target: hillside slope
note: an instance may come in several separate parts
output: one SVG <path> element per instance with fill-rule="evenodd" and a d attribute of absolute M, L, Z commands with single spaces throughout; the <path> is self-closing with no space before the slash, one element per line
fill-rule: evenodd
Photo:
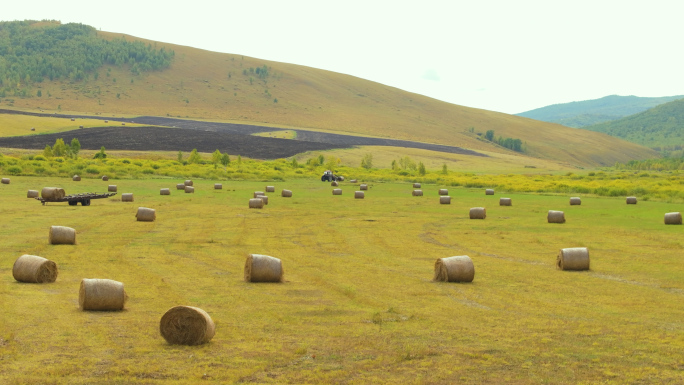
<path fill-rule="evenodd" d="M 5 98 L 2 107 L 106 115 L 148 115 L 182 117 L 294 127 L 434 143 L 479 150 L 512 153 L 508 150 L 481 139 L 481 135 L 492 129 L 499 136 L 522 139 L 529 156 L 558 160 L 584 166 L 609 165 L 630 160 L 655 157 L 657 153 L 643 147 L 600 134 L 510 115 L 455 105 L 351 76 L 297 65 L 269 61 L 232 54 L 217 53 L 172 44 L 155 42 L 119 34 L 98 32 L 104 39 L 138 40 L 155 48 L 175 52 L 175 57 L 168 69 L 133 74 L 129 67 L 106 64 L 95 72 L 99 75 L 85 76 L 83 80 L 47 80 L 33 84 L 35 96 L 40 90 L 42 96 Z"/>
<path fill-rule="evenodd" d="M 586 127 L 585 129 L 604 133 L 659 150 L 663 149 L 670 150 L 681 150 L 684 145 L 684 99 L 680 99 L 653 108 L 638 114 L 626 117 L 622 119 Z"/>
<path fill-rule="evenodd" d="M 597 99 L 552 105 L 520 113 L 515 115 L 553 123 L 561 124 L 569 127 L 580 128 L 608 121 L 615 120 L 647 110 L 661 104 L 684 98 L 684 95 L 663 97 L 644 97 L 612 95 Z"/>

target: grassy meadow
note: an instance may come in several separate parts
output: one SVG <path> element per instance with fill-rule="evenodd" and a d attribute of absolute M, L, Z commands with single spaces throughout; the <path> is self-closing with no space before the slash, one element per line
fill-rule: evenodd
<path fill-rule="evenodd" d="M 684 313 L 678 305 L 684 297 L 684 227 L 663 225 L 663 213 L 684 210 L 683 203 L 651 200 L 627 206 L 623 197 L 582 196 L 582 206 L 569 206 L 567 194 L 502 193 L 486 197 L 483 189 L 448 185 L 452 205 L 439 205 L 437 191 L 443 184 L 423 184 L 424 197 L 412 197 L 410 182 L 370 182 L 365 200 L 352 198 L 359 185 L 342 182 L 343 196 L 332 196 L 330 184 L 302 178 L 268 182 L 220 180 L 223 190 L 213 190 L 214 179 L 195 179 L 195 194 L 186 194 L 173 188 L 185 178 L 111 179 L 107 183 L 90 177 L 74 183 L 69 177 L 13 176 L 9 185 L 0 185 L 0 238 L 4 247 L 0 257 L 0 382 L 7 384 L 114 383 L 194 383 L 203 380 L 218 383 L 451 383 L 578 384 L 681 383 L 684 378 Z M 177 305 L 197 306 L 208 312 L 216 323 L 216 335 L 208 344 L 192 347 L 168 345 L 158 332 L 159 320 L 166 310 Z M 129 299 L 124 312 L 83 312 L 78 309 L 78 288 L 82 278 L 110 278 L 124 283 Z M 68 192 L 105 191 L 108 184 L 118 184 L 119 196 L 94 201 L 87 207 L 40 203 L 26 197 L 26 190 L 58 185 Z M 12 264 L 22 253 L 42 256 L 58 263 L 60 275 L 54 284 L 18 284 L 12 277 Z M 248 284 L 242 280 L 244 261 L 250 252 L 270 255 L 283 260 L 286 282 L 280 284 Z M 475 280 L 468 284 L 431 282 L 436 258 L 469 254 L 476 268 Z M 591 271 L 565 273 L 554 268 L 559 248 L 589 247 Z M 76 228 L 78 245 L 48 245 L 47 238 L 51 224 Z M 253 190 L 264 191 L 266 184 L 277 187 L 264 210 L 247 209 Z M 136 222 L 134 215 L 138 206 L 157 209 L 156 222 Z M 565 210 L 566 224 L 546 224 L 547 210 Z M 468 220 L 468 209 L 479 205 L 488 208 L 486 220 Z M 513 198 L 513 207 L 497 206 L 501 196 Z M 134 193 L 134 203 L 120 202 L 120 193 Z M 282 188 L 293 190 L 293 198 L 280 198 Z M 171 196 L 159 196 L 159 188 L 172 188 Z"/>

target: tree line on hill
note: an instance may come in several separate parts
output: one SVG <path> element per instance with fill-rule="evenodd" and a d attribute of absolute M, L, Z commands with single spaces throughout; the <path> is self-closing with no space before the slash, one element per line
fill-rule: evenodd
<path fill-rule="evenodd" d="M 501 136 L 495 139 L 494 134 L 494 130 L 488 130 L 485 134 L 485 139 L 498 144 L 503 147 L 510 149 L 517 152 L 524 152 L 522 139 L 512 138 L 505 138 Z"/>
<path fill-rule="evenodd" d="M 65 79 L 78 81 L 92 76 L 97 79 L 97 69 L 106 64 L 120 66 L 128 65 L 134 76 L 146 71 L 161 70 L 169 67 L 176 53 L 172 50 L 158 49 L 138 41 L 126 41 L 123 37 L 109 41 L 99 37 L 95 28 L 87 25 L 74 23 L 64 24 L 54 21 L 13 21 L 0 23 L 0 98 L 9 95 L 20 96 L 31 96 L 30 90 L 32 84 L 41 82 L 46 79 L 52 80 Z"/>

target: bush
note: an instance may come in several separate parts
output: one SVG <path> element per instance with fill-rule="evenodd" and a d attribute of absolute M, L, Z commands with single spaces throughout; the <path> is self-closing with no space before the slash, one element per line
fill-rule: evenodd
<path fill-rule="evenodd" d="M 85 169 L 86 173 L 91 174 L 100 174 L 99 169 L 92 167 L 88 168 Z"/>
<path fill-rule="evenodd" d="M 47 160 L 44 156 L 40 155 L 38 155 L 33 158 L 33 159 L 37 161 L 45 161 Z"/>
<path fill-rule="evenodd" d="M 21 173 L 22 172 L 22 168 L 17 166 L 11 166 L 13 167 L 9 167 L 6 171 L 11 174 L 13 175 L 17 175 Z"/>

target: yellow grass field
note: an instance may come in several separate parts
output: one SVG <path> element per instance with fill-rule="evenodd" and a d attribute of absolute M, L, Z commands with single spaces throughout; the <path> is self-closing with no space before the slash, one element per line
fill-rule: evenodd
<path fill-rule="evenodd" d="M 195 180 L 196 194 L 185 194 L 173 188 L 182 179 L 109 180 L 86 179 L 77 183 L 66 178 L 13 176 L 9 185 L 0 185 L 1 244 L 0 265 L 0 384 L 120 383 L 248 383 L 593 384 L 682 383 L 684 379 L 684 312 L 678 304 L 684 299 L 684 227 L 663 225 L 664 213 L 684 210 L 684 204 L 650 201 L 627 206 L 623 198 L 601 198 L 583 194 L 581 206 L 569 206 L 567 195 L 505 194 L 514 201 L 511 207 L 498 207 L 501 191 L 487 197 L 482 189 L 449 187 L 452 205 L 438 205 L 437 185 L 423 185 L 424 197 L 412 197 L 410 183 L 371 183 L 363 201 L 352 198 L 359 185 L 342 182 L 343 196 L 332 196 L 330 184 L 316 181 L 242 182 L 221 181 L 224 190 L 213 190 L 214 180 Z M 216 335 L 208 344 L 192 347 L 168 345 L 159 334 L 159 321 L 164 312 L 177 304 L 204 308 L 216 323 Z M 124 312 L 85 312 L 78 310 L 78 288 L 82 278 L 108 278 L 123 282 L 129 298 Z M 40 203 L 26 197 L 26 190 L 59 185 L 69 192 L 106 191 L 107 184 L 117 184 L 119 196 L 95 201 L 88 207 Z M 57 262 L 60 275 L 53 284 L 22 284 L 12 278 L 12 264 L 22 254 L 35 254 Z M 252 252 L 282 258 L 287 282 L 280 284 L 249 284 L 242 280 L 245 257 Z M 473 283 L 432 283 L 434 260 L 455 255 L 470 255 L 477 271 Z M 564 247 L 589 247 L 591 271 L 566 272 L 555 269 L 556 254 Z M 78 245 L 48 245 L 48 228 L 53 224 L 76 228 Z M 264 210 L 246 208 L 253 191 L 264 191 L 267 184 L 276 188 Z M 137 207 L 157 209 L 156 222 L 135 222 Z M 547 210 L 565 210 L 566 224 L 546 224 Z M 486 220 L 468 220 L 469 207 L 487 207 Z M 134 203 L 120 202 L 120 193 L 134 193 Z M 282 188 L 293 190 L 292 199 L 278 196 Z M 159 188 L 172 188 L 171 196 L 159 196 Z"/>

